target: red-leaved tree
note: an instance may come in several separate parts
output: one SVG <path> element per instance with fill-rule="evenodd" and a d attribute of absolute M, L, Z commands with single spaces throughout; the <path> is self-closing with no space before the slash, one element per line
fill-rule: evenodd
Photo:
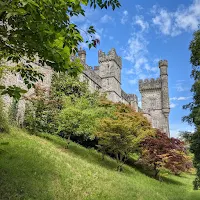
<path fill-rule="evenodd" d="M 158 129 L 157 132 L 155 136 L 148 137 L 143 141 L 141 143 L 142 154 L 141 155 L 141 160 L 143 164 L 148 166 L 153 169 L 155 178 L 160 178 L 159 175 L 160 169 L 163 167 L 169 170 L 173 173 L 177 175 L 181 173 L 182 172 L 188 171 L 192 166 L 191 158 L 188 155 L 183 141 L 180 140 L 175 138 L 169 138 L 166 134 L 161 132 Z"/>

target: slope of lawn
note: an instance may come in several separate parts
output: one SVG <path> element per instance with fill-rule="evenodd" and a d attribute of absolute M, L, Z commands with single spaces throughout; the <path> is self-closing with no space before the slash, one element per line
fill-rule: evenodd
<path fill-rule="evenodd" d="M 0 134 L 0 199 L 4 200 L 9 199 L 13 200 L 18 199 L 57 200 L 95 200 L 97 199 L 102 200 L 106 199 L 111 200 L 200 200 L 200 191 L 194 192 L 192 189 L 192 182 L 194 178 L 192 175 L 183 175 L 180 177 L 170 176 L 163 182 L 159 182 L 146 176 L 135 169 L 128 166 L 124 166 L 124 171 L 120 173 L 115 170 L 116 166 L 116 162 L 108 157 L 102 162 L 101 155 L 94 150 L 84 148 L 74 143 L 70 144 L 69 149 L 65 149 L 66 141 L 58 137 L 45 134 L 38 136 L 30 135 L 19 129 L 13 129 L 10 134 Z"/>

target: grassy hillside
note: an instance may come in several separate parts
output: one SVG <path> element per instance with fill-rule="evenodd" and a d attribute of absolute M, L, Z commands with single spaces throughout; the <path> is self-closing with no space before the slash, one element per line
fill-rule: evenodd
<path fill-rule="evenodd" d="M 92 200 L 97 199 L 102 200 L 106 199 L 113 200 L 200 200 L 200 192 L 193 192 L 192 185 L 193 176 L 185 175 L 179 177 L 171 176 L 164 182 L 159 182 L 146 176 L 133 168 L 126 166 L 124 172 L 120 173 L 115 171 L 116 165 L 116 161 L 106 157 L 105 161 L 101 161 L 101 155 L 95 151 L 86 149 L 72 142 L 69 149 L 65 149 L 65 141 L 59 137 L 47 135 L 46 139 L 41 137 L 30 135 L 20 130 L 16 129 L 10 134 L 0 134 L 0 199 L 26 199 L 49 200 L 53 199 L 80 200 Z"/>

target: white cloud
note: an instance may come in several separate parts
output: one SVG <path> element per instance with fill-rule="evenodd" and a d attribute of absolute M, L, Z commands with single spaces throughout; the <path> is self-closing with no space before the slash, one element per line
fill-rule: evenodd
<path fill-rule="evenodd" d="M 179 92 L 189 91 L 190 89 L 187 84 L 186 84 L 184 80 L 179 80 L 176 82 L 175 89 Z"/>
<path fill-rule="evenodd" d="M 128 20 L 128 11 L 126 9 L 123 13 L 121 20 L 121 24 L 125 24 Z"/>
<path fill-rule="evenodd" d="M 142 34 L 138 33 L 132 33 L 132 35 L 129 39 L 128 42 L 127 47 L 123 50 L 124 58 L 129 61 L 134 65 L 134 72 L 135 74 L 139 74 L 141 71 L 141 67 L 142 65 L 147 63 L 148 61 L 146 57 L 146 55 L 148 52 L 147 48 L 148 42 L 149 41 L 146 41 Z M 133 70 L 129 71 L 130 74 L 133 73 Z"/>
<path fill-rule="evenodd" d="M 128 81 L 129 83 L 134 85 L 134 84 L 138 83 L 138 79 L 131 79 Z"/>
<path fill-rule="evenodd" d="M 157 25 L 158 27 L 159 25 L 160 30 L 163 34 L 167 35 L 171 34 L 171 28 L 172 24 L 171 19 L 171 14 L 169 13 L 165 10 L 161 9 L 159 12 L 159 16 L 158 14 L 155 18 L 151 19 L 153 20 L 153 24 Z"/>
<path fill-rule="evenodd" d="M 135 16 L 134 20 L 133 18 L 135 24 L 139 26 L 140 26 L 142 32 L 143 31 L 147 31 L 149 27 L 149 26 L 148 22 L 144 21 L 144 20 L 143 16 Z"/>
<path fill-rule="evenodd" d="M 171 103 L 170 106 L 170 108 L 174 108 L 178 105 L 177 104 Z"/>
<path fill-rule="evenodd" d="M 112 17 L 106 14 L 100 19 L 101 24 L 102 23 L 107 23 L 115 21 L 114 20 Z"/>
<path fill-rule="evenodd" d="M 144 9 L 141 5 L 136 5 L 135 7 L 137 11 L 138 12 Z"/>
<path fill-rule="evenodd" d="M 152 13 L 154 16 L 152 20 L 153 24 L 158 27 L 160 32 L 165 35 L 176 36 L 180 34 L 184 31 L 194 31 L 198 29 L 198 25 L 200 24 L 200 0 L 194 0 L 192 4 L 191 5 L 187 7 L 179 6 L 175 12 L 170 12 L 167 10 L 163 8 L 159 8 L 158 6 L 153 6 Z"/>
<path fill-rule="evenodd" d="M 182 101 L 187 100 L 192 98 L 192 96 L 187 96 L 189 97 L 174 97 L 170 98 L 170 100 L 175 101 Z"/>
<path fill-rule="evenodd" d="M 70 18 L 70 19 L 72 22 L 77 24 L 78 23 L 83 23 L 87 20 L 91 20 L 92 17 L 93 19 L 95 15 L 95 17 L 98 15 L 99 11 L 97 9 L 93 10 L 95 9 L 91 9 L 88 7 L 84 7 L 85 12 L 85 16 L 81 15 L 75 16 L 75 15 Z"/>
<path fill-rule="evenodd" d="M 123 58 L 127 60 L 132 64 L 132 68 L 126 70 L 126 74 L 129 78 L 129 83 L 131 84 L 135 84 L 137 79 L 144 79 L 148 78 L 157 77 L 158 76 L 159 68 L 156 66 L 159 64 L 154 61 L 158 59 L 157 58 L 153 59 L 149 58 L 148 46 L 149 42 L 146 38 L 146 34 L 148 30 L 149 26 L 148 22 L 145 21 L 143 16 L 134 16 L 133 19 L 132 25 L 133 31 L 129 39 L 128 39 L 126 47 L 122 48 L 123 54 Z M 134 79 L 132 76 L 130 75 L 134 75 Z"/>

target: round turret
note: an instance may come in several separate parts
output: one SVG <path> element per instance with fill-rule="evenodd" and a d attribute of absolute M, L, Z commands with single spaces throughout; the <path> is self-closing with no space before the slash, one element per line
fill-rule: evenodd
<path fill-rule="evenodd" d="M 159 68 L 163 66 L 168 67 L 168 61 L 166 60 L 160 60 L 159 63 Z"/>
<path fill-rule="evenodd" d="M 161 78 L 163 75 L 168 75 L 167 69 L 168 67 L 168 61 L 166 60 L 160 60 L 159 62 L 160 74 Z"/>

